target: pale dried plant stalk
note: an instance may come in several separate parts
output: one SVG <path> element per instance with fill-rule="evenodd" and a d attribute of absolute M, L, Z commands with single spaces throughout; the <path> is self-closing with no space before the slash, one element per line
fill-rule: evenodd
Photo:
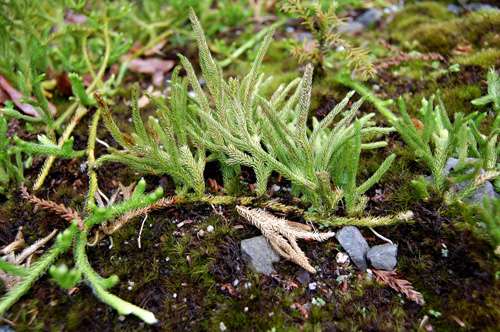
<path fill-rule="evenodd" d="M 307 225 L 278 218 L 262 210 L 250 209 L 244 206 L 237 206 L 237 211 L 252 224 L 261 230 L 262 234 L 268 239 L 271 245 L 279 255 L 298 264 L 310 273 L 316 273 L 316 270 L 310 265 L 306 256 L 297 244 L 297 239 L 310 239 L 318 241 L 324 241 L 334 236 L 335 232 L 319 233 L 311 231 L 311 227 Z"/>
<path fill-rule="evenodd" d="M 34 253 L 37 251 L 55 236 L 59 232 L 55 228 L 51 233 L 42 239 L 38 240 L 19 254 L 15 255 L 14 251 L 18 249 L 25 244 L 24 237 L 21 229 L 20 228 L 14 241 L 1 251 L 6 254 L 0 258 L 8 262 L 20 266 L 30 267 Z M 0 280 L 4 283 L 7 290 L 11 290 L 22 280 L 22 276 L 6 273 L 2 270 L 0 270 Z"/>

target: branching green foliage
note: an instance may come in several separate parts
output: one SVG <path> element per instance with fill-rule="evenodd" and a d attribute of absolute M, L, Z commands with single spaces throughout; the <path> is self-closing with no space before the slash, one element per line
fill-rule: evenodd
<path fill-rule="evenodd" d="M 462 113 L 455 113 L 455 120 L 451 122 L 438 93 L 436 95 L 437 105 L 433 107 L 434 95 L 430 101 L 423 100 L 423 106 L 420 112 L 420 120 L 411 119 L 406 110 L 406 106 L 400 97 L 399 104 L 403 118 L 391 121 L 408 145 L 415 151 L 415 155 L 419 158 L 430 168 L 436 190 L 441 194 L 445 194 L 445 198 L 450 202 L 464 200 L 477 190 L 485 181 L 497 178 L 500 173 L 492 170 L 492 166 L 496 163 L 498 152 L 494 147 L 499 130 L 495 130 L 489 138 L 484 137 L 477 129 L 476 124 L 472 120 L 476 117 L 477 112 L 465 117 Z M 444 172 L 447 161 L 457 152 L 459 160 L 457 168 L 447 177 Z M 429 196 L 421 180 L 413 182 L 422 199 Z M 450 183 L 460 183 L 469 182 L 460 192 L 449 191 Z M 469 153 L 478 160 L 473 161 L 469 158 Z M 486 165 L 486 172 L 481 173 L 481 168 Z"/>
<path fill-rule="evenodd" d="M 38 135 L 38 139 L 40 144 L 30 142 L 26 142 L 17 137 L 14 137 L 14 141 L 21 150 L 30 154 L 37 154 L 46 156 L 49 155 L 55 156 L 59 158 L 66 159 L 70 159 L 83 157 L 85 154 L 85 150 L 79 151 L 74 151 L 73 148 L 74 138 L 72 137 L 64 142 L 62 146 L 59 146 L 53 143 L 47 136 L 43 135 Z"/>
<path fill-rule="evenodd" d="M 371 120 L 373 113 L 352 122 L 362 102 L 358 101 L 345 115 L 343 119 L 334 125 L 334 120 L 345 108 L 354 92 L 350 93 L 332 112 L 311 131 L 307 124 L 311 96 L 313 67 L 308 65 L 303 80 L 295 80 L 288 85 L 280 87 L 269 100 L 263 97 L 262 93 L 271 80 L 259 74 L 260 66 L 270 42 L 273 30 L 266 36 L 249 73 L 240 81 L 234 78 L 226 80 L 220 67 L 211 55 L 201 25 L 193 11 L 190 16 L 197 37 L 202 74 L 208 89 L 208 95 L 202 88 L 191 64 L 184 56 L 179 57 L 188 77 L 182 80 L 178 77 L 178 68 L 172 76 L 172 94 L 170 98 L 170 109 L 162 100 L 149 96 L 158 109 L 158 119 L 150 118 L 148 131 L 144 126 L 137 107 L 137 91 L 133 97 L 133 120 L 137 131 L 131 137 L 121 132 L 113 120 L 107 107 L 98 95 L 96 99 L 104 116 L 106 126 L 114 138 L 125 150 L 111 150 L 112 154 L 100 158 L 97 162 L 112 161 L 123 162 L 138 170 L 155 174 L 169 174 L 179 183 L 201 195 L 204 189 L 203 171 L 205 160 L 205 149 L 211 153 L 208 159 L 220 161 L 225 182 L 237 176 L 241 165 L 253 168 L 257 179 L 256 190 L 258 195 L 266 195 L 267 181 L 272 171 L 276 171 L 292 181 L 294 193 L 303 196 L 306 201 L 313 203 L 317 210 L 326 213 L 331 212 L 344 197 L 349 214 L 359 214 L 364 208 L 366 201 L 363 195 L 387 170 L 394 159 L 394 154 L 387 158 L 376 173 L 359 186 L 356 182 L 361 149 L 369 149 L 385 146 L 386 142 L 362 143 L 363 137 L 389 133 L 393 128 L 376 128 Z M 188 82 L 194 91 L 194 97 L 187 96 Z M 195 143 L 196 153 L 188 146 L 191 139 Z M 290 123 L 282 119 L 294 119 Z"/>
<path fill-rule="evenodd" d="M 5 189 L 9 188 L 9 184 L 12 185 L 12 182 L 20 184 L 24 180 L 23 167 L 24 169 L 21 152 L 17 147 L 9 146 L 11 139 L 7 137 L 7 122 L 3 115 L 0 115 L 0 193 L 4 194 L 8 191 Z M 14 161 L 12 161 L 12 156 L 14 157 Z"/>
<path fill-rule="evenodd" d="M 195 15 L 191 14 L 191 18 L 198 40 L 201 68 L 211 96 L 214 100 L 215 110 L 209 106 L 205 92 L 201 89 L 191 64 L 182 56 L 181 61 L 186 70 L 191 85 L 196 93 L 193 102 L 188 108 L 191 114 L 188 119 L 191 127 L 190 134 L 196 142 L 209 150 L 223 153 L 227 159 L 220 159 L 230 165 L 245 165 L 253 168 L 257 177 L 257 192 L 261 194 L 265 192 L 269 174 L 273 170 L 282 174 L 293 182 L 295 193 L 303 194 L 306 199 L 314 204 L 319 211 L 328 212 L 332 210 L 345 194 L 350 212 L 359 211 L 359 206 L 365 207 L 360 196 L 380 178 L 390 165 L 394 156 L 388 158 L 376 174 L 359 187 L 355 185 L 360 148 L 382 147 L 386 143 L 361 144 L 361 136 L 369 134 L 385 134 L 393 129 L 370 127 L 372 114 L 366 116 L 357 121 L 355 127 L 351 122 L 362 101 L 355 104 L 344 118 L 330 132 L 328 128 L 332 124 L 335 117 L 344 109 L 353 93 L 347 97 L 311 132 L 307 125 L 311 95 L 312 75 L 312 66 L 308 66 L 302 80 L 293 82 L 277 90 L 268 101 L 259 93 L 269 84 L 258 72 L 265 52 L 270 42 L 272 33 L 265 38 L 249 73 L 241 82 L 232 78 L 225 82 L 222 71 L 213 59 L 207 46 L 202 29 Z M 334 185 L 341 186 L 340 174 L 345 171 L 349 173 L 349 182 L 341 189 L 331 190 L 331 179 Z M 294 114 L 295 123 L 284 123 L 290 113 Z M 355 140 L 356 151 L 349 151 L 349 145 Z M 320 141 L 328 129 L 329 133 L 324 143 Z M 357 159 L 347 161 L 349 157 Z"/>
<path fill-rule="evenodd" d="M 323 11 L 321 2 L 316 0 L 311 3 L 299 0 L 289 0 L 283 5 L 282 10 L 291 13 L 297 13 L 300 18 L 304 20 L 303 25 L 305 25 L 313 35 L 316 40 L 312 41 L 304 40 L 302 46 L 293 41 L 290 42 L 290 50 L 293 56 L 298 58 L 300 62 L 312 62 L 319 65 L 322 70 L 326 70 L 326 61 L 325 57 L 333 46 L 342 46 L 347 54 L 348 65 L 353 70 L 359 69 L 364 77 L 375 74 L 375 70 L 369 55 L 369 51 L 361 47 L 353 47 L 351 43 L 341 38 L 340 34 L 337 32 L 337 28 L 344 23 L 335 13 L 338 6 L 337 2 L 333 1 L 327 11 Z"/>
<path fill-rule="evenodd" d="M 480 106 L 486 105 L 492 103 L 492 107 L 496 114 L 500 116 L 500 78 L 497 72 L 493 67 L 488 72 L 487 78 L 488 88 L 488 94 L 482 97 L 475 99 L 471 103 L 475 105 Z"/>
<path fill-rule="evenodd" d="M 48 270 L 52 276 L 61 287 L 69 288 L 80 282 L 82 278 L 93 290 L 95 295 L 102 301 L 113 307 L 121 314 L 133 314 L 150 324 L 157 322 L 154 314 L 121 299 L 106 290 L 118 283 L 118 277 L 114 275 L 105 279 L 100 276 L 92 269 L 86 253 L 87 239 L 87 233 L 93 226 L 101 224 L 105 221 L 125 214 L 131 211 L 150 206 L 164 195 L 161 186 L 149 195 L 144 194 L 146 186 L 145 180 L 141 180 L 136 187 L 135 191 L 129 200 L 119 202 L 107 207 L 99 207 L 94 204 L 90 205 L 90 213 L 83 221 L 79 221 L 75 218 L 69 227 L 57 235 L 54 245 L 31 267 L 19 267 L 0 260 L 0 269 L 9 274 L 15 274 L 21 277 L 19 281 L 0 301 L 0 314 L 4 313 L 23 295 L 29 290 L 33 283 L 37 280 Z M 64 206 L 45 201 L 25 193 L 25 197 L 35 204 L 50 209 L 59 214 L 64 210 L 67 210 Z M 74 268 L 70 270 L 64 265 L 57 267 L 52 265 L 60 255 L 70 250 L 73 249 Z M 75 215 L 74 211 L 68 210 L 67 216 Z"/>
<path fill-rule="evenodd" d="M 138 88 L 136 84 L 132 97 L 132 118 L 137 132 L 129 136 L 121 132 L 113 120 L 109 110 L 100 95 L 96 92 L 96 98 L 104 118 L 104 123 L 114 138 L 125 150 L 110 149 L 112 154 L 103 156 L 97 160 L 97 165 L 106 161 L 115 161 L 122 162 L 139 171 L 157 175 L 168 174 L 173 177 L 176 182 L 184 185 L 186 189 L 193 189 L 199 197 L 203 194 L 205 186 L 203 174 L 206 161 L 205 150 L 199 146 L 194 153 L 188 144 L 187 131 L 187 120 L 185 111 L 187 100 L 187 79 L 181 80 L 178 76 L 178 69 L 173 74 L 171 79 L 172 93 L 170 100 L 171 109 L 162 99 L 147 95 L 156 106 L 158 118 L 150 117 L 148 121 L 149 127 L 147 131 L 140 117 L 138 102 Z"/>
<path fill-rule="evenodd" d="M 496 199 L 491 202 L 487 196 L 483 196 L 483 205 L 478 207 L 479 216 L 482 221 L 486 224 L 487 228 L 487 232 L 493 245 L 496 247 L 496 253 L 500 255 L 500 199 Z"/>

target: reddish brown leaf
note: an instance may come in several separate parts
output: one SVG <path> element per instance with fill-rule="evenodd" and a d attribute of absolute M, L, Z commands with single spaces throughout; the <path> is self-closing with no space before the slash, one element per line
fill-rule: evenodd
<path fill-rule="evenodd" d="M 0 87 L 0 104 L 4 104 L 6 102 L 4 101 L 10 100 L 10 96 Z"/>
<path fill-rule="evenodd" d="M 456 51 L 464 53 L 470 53 L 472 51 L 473 45 L 471 44 L 463 46 L 457 46 L 455 49 Z"/>
<path fill-rule="evenodd" d="M 137 58 L 130 61 L 128 65 L 128 69 L 135 72 L 153 74 L 158 71 L 165 73 L 170 71 L 175 65 L 175 61 L 171 60 L 166 60 L 158 58 L 153 58 L 143 59 Z"/>
<path fill-rule="evenodd" d="M 229 295 L 233 297 L 236 297 L 241 298 L 241 295 L 238 295 L 237 292 L 233 286 L 229 283 L 226 283 L 221 286 L 221 290 L 225 290 L 228 291 Z"/>
<path fill-rule="evenodd" d="M 305 320 L 307 320 L 309 315 L 308 316 L 308 312 L 300 303 L 296 302 L 295 301 L 295 306 L 296 306 L 298 310 L 299 309 L 302 315 L 302 318 Z"/>
<path fill-rule="evenodd" d="M 72 86 L 67 73 L 68 72 L 64 71 L 62 72 L 56 76 L 57 84 L 57 90 L 64 96 L 72 96 L 73 94 L 72 90 Z"/>
<path fill-rule="evenodd" d="M 26 114 L 30 115 L 34 117 L 39 117 L 39 115 L 36 111 L 34 107 L 29 104 L 25 103 L 20 103 L 21 98 L 27 98 L 23 94 L 15 89 L 12 85 L 4 76 L 0 74 L 0 86 L 6 94 L 8 94 L 10 98 L 7 100 L 12 100 L 16 106 Z M 56 107 L 51 103 L 49 101 L 49 107 L 52 114 L 55 114 L 57 111 Z"/>

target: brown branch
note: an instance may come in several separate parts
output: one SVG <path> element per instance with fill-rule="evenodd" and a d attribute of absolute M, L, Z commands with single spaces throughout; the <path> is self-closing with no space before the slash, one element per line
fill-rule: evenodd
<path fill-rule="evenodd" d="M 102 224 L 102 229 L 106 235 L 110 235 L 116 232 L 134 218 L 150 213 L 151 211 L 161 209 L 175 204 L 180 200 L 176 195 L 171 197 L 166 197 L 162 198 L 155 203 L 149 206 L 127 212 L 110 225 L 108 226 L 107 222 Z"/>
<path fill-rule="evenodd" d="M 371 269 L 375 274 L 377 280 L 381 280 L 387 284 L 388 286 L 401 293 L 405 295 L 407 299 L 415 302 L 420 305 L 424 305 L 425 302 L 421 293 L 415 290 L 409 281 L 402 279 L 398 279 L 396 271 L 385 271 L 381 270 Z"/>
<path fill-rule="evenodd" d="M 422 60 L 445 61 L 445 58 L 441 54 L 437 53 L 427 53 L 414 55 L 410 55 L 407 53 L 398 49 L 384 41 L 380 39 L 378 41 L 381 45 L 385 47 L 395 54 L 395 56 L 387 57 L 378 59 L 373 62 L 375 70 L 386 69 L 392 66 L 397 66 L 404 62 L 409 61 Z"/>
<path fill-rule="evenodd" d="M 64 206 L 63 204 L 59 204 L 39 198 L 27 192 L 27 188 L 21 183 L 21 194 L 24 199 L 28 200 L 32 203 L 43 208 L 43 209 L 52 211 L 59 215 L 64 219 L 72 223 L 75 219 L 81 227 L 83 227 L 83 223 L 78 213 L 72 209 Z"/>

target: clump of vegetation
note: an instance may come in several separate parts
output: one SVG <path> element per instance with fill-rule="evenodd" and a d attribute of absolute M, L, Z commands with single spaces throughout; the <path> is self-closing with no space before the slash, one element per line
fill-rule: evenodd
<path fill-rule="evenodd" d="M 112 121 L 106 106 L 100 106 L 106 118 L 106 125 L 115 138 L 128 152 L 113 151 L 113 155 L 101 157 L 101 161 L 110 160 L 124 162 L 138 170 L 172 175 L 188 188 L 193 188 L 198 195 L 202 195 L 204 186 L 203 173 L 205 149 L 211 152 L 209 159 L 219 160 L 225 180 L 238 175 L 240 166 L 252 167 L 257 177 L 256 190 L 259 195 L 266 194 L 268 178 L 273 170 L 291 180 L 294 194 L 303 196 L 304 200 L 313 204 L 318 211 L 327 214 L 334 210 L 343 197 L 346 202 L 346 207 L 350 214 L 362 213 L 367 200 L 363 195 L 387 170 L 396 155 L 389 156 L 371 178 L 361 185 L 356 185 L 360 150 L 384 147 L 386 142 L 362 143 L 362 137 L 388 133 L 393 129 L 373 127 L 372 113 L 352 122 L 362 102 L 358 101 L 332 129 L 328 129 L 337 115 L 343 111 L 351 96 L 352 92 L 324 119 L 311 131 L 307 126 L 311 94 L 313 68 L 309 65 L 302 80 L 294 80 L 287 86 L 281 86 L 269 100 L 260 95 L 271 79 L 264 80 L 264 76 L 259 74 L 259 69 L 266 50 L 271 40 L 272 30 L 266 37 L 249 73 L 242 81 L 232 78 L 225 82 L 221 69 L 211 56 L 200 24 L 193 11 L 191 18 L 198 40 L 203 76 L 215 105 L 215 109 L 209 105 L 206 93 L 202 90 L 192 66 L 186 58 L 180 57 L 190 84 L 196 94 L 191 103 L 187 104 L 187 80 L 180 81 L 175 70 L 172 81 L 171 111 L 157 99 L 160 120 L 150 119 L 149 137 L 140 119 L 137 107 L 132 111 L 137 133 L 132 140 L 127 140 Z M 187 141 L 187 136 L 198 144 L 196 161 L 191 153 Z M 154 141 L 154 135 L 158 135 L 162 142 L 162 146 Z M 293 119 L 289 123 L 283 120 L 289 118 Z M 291 97 L 285 101 L 290 93 Z"/>
<path fill-rule="evenodd" d="M 348 65 L 353 72 L 359 70 L 365 78 L 374 74 L 375 70 L 369 55 L 370 52 L 362 47 L 353 47 L 351 43 L 341 38 L 340 34 L 337 32 L 337 28 L 344 23 L 335 13 L 338 6 L 337 2 L 333 1 L 326 11 L 323 10 L 323 4 L 316 0 L 312 3 L 304 2 L 300 0 L 287 1 L 283 6 L 281 10 L 290 13 L 297 13 L 304 21 L 303 23 L 314 36 L 314 40 L 310 40 L 304 39 L 301 46 L 294 40 L 288 40 L 291 54 L 298 59 L 300 63 L 304 63 L 311 62 L 317 65 L 318 70 L 326 71 L 327 67 L 332 67 L 332 63 L 327 58 L 332 48 L 341 46 L 347 55 Z"/>
<path fill-rule="evenodd" d="M 336 33 L 345 16 L 365 14 L 358 1 L 343 1 L 341 7 L 356 10 L 338 14 L 322 1 L 288 1 L 281 12 L 275 0 L 197 2 L 188 13 L 190 1 L 88 3 L 81 1 L 1 2 L 0 27 L 3 57 L 0 61 L 0 101 L 4 106 L 0 122 L 0 226 L 0 278 L 3 282 L 0 309 L 17 329 L 143 329 L 146 322 L 170 329 L 311 329 L 368 330 L 380 328 L 382 320 L 388 330 L 418 329 L 494 328 L 498 314 L 498 258 L 489 253 L 499 245 L 498 199 L 484 199 L 481 206 L 469 206 L 469 199 L 483 183 L 500 192 L 500 152 L 499 77 L 493 68 L 488 74 L 488 92 L 481 99 L 481 81 L 488 67 L 496 66 L 498 13 L 492 12 L 464 12 L 459 18 L 442 5 L 431 2 L 411 4 L 396 14 L 389 33 L 377 30 L 391 19 L 392 4 L 376 2 L 388 9 L 374 29 L 348 41 Z M 336 252 L 343 249 L 327 240 L 335 235 L 331 226 L 378 227 L 373 238 L 361 230 L 371 248 L 382 240 L 398 243 L 398 271 L 373 271 L 375 279 L 357 271 Z M 278 274 L 267 277 L 250 271 L 243 262 L 238 241 L 261 233 L 286 260 L 275 264 Z M 180 57 L 180 66 L 171 65 L 152 86 L 145 75 L 127 74 L 127 62 L 144 55 L 172 63 L 176 52 L 193 55 L 189 42 L 196 35 L 199 58 Z M 282 34 L 296 36 L 301 22 L 314 36 L 303 45 L 292 44 L 305 67 L 282 57 L 287 45 Z M 22 186 L 22 196 L 42 212 L 30 213 L 29 202 L 21 206 L 12 198 L 21 181 L 38 188 L 37 197 Z M 371 55 L 353 46 L 369 43 L 376 36 L 384 39 L 391 54 L 376 47 Z M 159 182 L 171 197 L 163 197 L 161 188 L 148 195 L 144 180 L 133 186 L 142 174 L 152 183 Z M 459 165 L 448 174 L 445 164 L 452 157 Z M 332 59 L 345 68 L 332 75 Z M 388 98 L 400 98 L 400 115 Z M 334 46 L 345 46 L 346 56 L 331 51 Z M 442 46 L 442 54 L 417 52 Z M 424 307 L 409 306 L 396 292 Z M 421 165 L 425 164 L 433 178 L 423 176 Z M 446 30 L 442 41 L 429 35 Z M 194 34 L 186 29 L 189 16 L 194 26 Z M 135 314 L 139 319 L 122 319 L 121 314 Z M 471 233 L 465 223 L 473 223 L 479 230 Z M 381 281 L 396 291 L 388 291 L 375 281 Z M 140 225 L 131 222 L 138 216 L 144 216 Z M 240 76 L 249 60 L 249 74 Z M 273 30 L 279 30 L 277 42 L 272 40 Z M 61 94 L 61 78 L 67 91 Z M 161 215 L 152 211 L 165 208 Z"/>

